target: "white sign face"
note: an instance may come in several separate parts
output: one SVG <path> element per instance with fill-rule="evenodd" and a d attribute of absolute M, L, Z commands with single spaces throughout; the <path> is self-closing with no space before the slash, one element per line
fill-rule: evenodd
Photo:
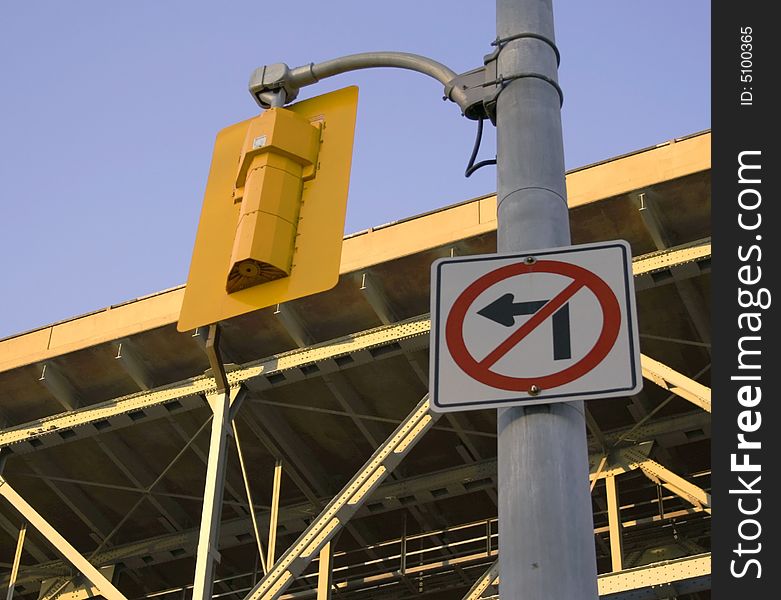
<path fill-rule="evenodd" d="M 620 240 L 511 254 L 492 254 L 440 259 L 432 264 L 431 304 L 430 393 L 433 411 L 445 412 L 633 395 L 641 390 L 642 380 L 630 244 Z"/>

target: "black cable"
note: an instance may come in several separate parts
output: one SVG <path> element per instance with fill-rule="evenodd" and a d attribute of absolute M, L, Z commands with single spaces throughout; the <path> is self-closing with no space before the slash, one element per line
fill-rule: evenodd
<path fill-rule="evenodd" d="M 479 151 L 482 138 L 484 119 L 480 118 L 478 121 L 477 133 L 475 142 L 468 164 L 465 171 L 465 177 L 469 177 L 477 170 L 485 166 L 498 164 L 496 159 L 490 159 L 481 161 L 476 164 L 475 163 L 476 158 Z"/>

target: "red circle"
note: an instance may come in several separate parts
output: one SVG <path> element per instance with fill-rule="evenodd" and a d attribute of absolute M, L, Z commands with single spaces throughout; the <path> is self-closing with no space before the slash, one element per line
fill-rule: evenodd
<path fill-rule="evenodd" d="M 548 260 L 541 260 L 532 264 L 514 263 L 494 270 L 477 279 L 462 292 L 451 307 L 446 323 L 445 332 L 446 343 L 455 362 L 467 375 L 488 386 L 504 390 L 528 392 L 533 384 L 544 390 L 565 385 L 582 376 L 598 365 L 611 350 L 618 336 L 621 318 L 620 307 L 615 295 L 606 282 L 592 272 L 573 264 Z M 573 285 L 580 284 L 561 304 L 565 303 L 581 287 L 586 287 L 594 294 L 602 310 L 603 322 L 600 334 L 595 344 L 578 362 L 559 372 L 539 377 L 514 377 L 494 372 L 472 356 L 466 346 L 463 335 L 463 325 L 467 311 L 478 296 L 491 286 L 507 278 L 530 273 L 549 273 L 561 275 L 571 278 L 573 283 L 548 302 L 548 307 Z M 558 307 L 547 311 L 545 306 L 536 313 L 555 311 Z"/>

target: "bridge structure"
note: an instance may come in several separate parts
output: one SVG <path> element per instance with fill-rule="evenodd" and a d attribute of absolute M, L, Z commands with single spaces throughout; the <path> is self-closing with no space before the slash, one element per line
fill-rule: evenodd
<path fill-rule="evenodd" d="M 435 258 L 496 252 L 496 198 L 489 195 L 345 237 L 338 285 L 331 290 L 221 322 L 220 348 L 230 392 L 220 407 L 219 380 L 209 367 L 207 330 L 176 332 L 183 286 L 0 340 L 0 584 L 12 599 L 84 598 L 96 595 L 119 600 L 213 598 L 473 599 L 498 597 L 496 429 L 495 410 L 436 415 L 428 407 L 429 280 L 431 263 Z M 702 132 L 568 172 L 567 181 L 573 244 L 621 238 L 632 245 L 645 389 L 634 397 L 590 400 L 586 402 L 594 534 L 601 598 L 710 598 L 710 171 L 710 132 Z M 210 431 L 218 418 L 231 425 L 222 447 L 210 442 Z M 209 469 L 225 477 L 221 502 L 206 476 Z M 204 534 L 203 511 L 216 515 Z M 196 561 L 212 569 L 196 577 Z"/>

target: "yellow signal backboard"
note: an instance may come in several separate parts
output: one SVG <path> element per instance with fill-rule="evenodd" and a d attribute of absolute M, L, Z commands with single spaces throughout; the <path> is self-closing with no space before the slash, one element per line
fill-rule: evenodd
<path fill-rule="evenodd" d="M 240 204 L 234 202 L 233 193 L 243 145 L 251 119 L 226 127 L 217 136 L 187 283 L 177 328 L 184 332 L 252 311 L 330 289 L 338 282 L 357 107 L 358 89 L 353 86 L 297 103 L 286 108 L 320 126 L 321 140 L 314 177 L 304 182 L 291 268 L 289 276 L 230 293 L 226 292 L 226 279 L 230 269 L 231 255 L 240 215 Z"/>

